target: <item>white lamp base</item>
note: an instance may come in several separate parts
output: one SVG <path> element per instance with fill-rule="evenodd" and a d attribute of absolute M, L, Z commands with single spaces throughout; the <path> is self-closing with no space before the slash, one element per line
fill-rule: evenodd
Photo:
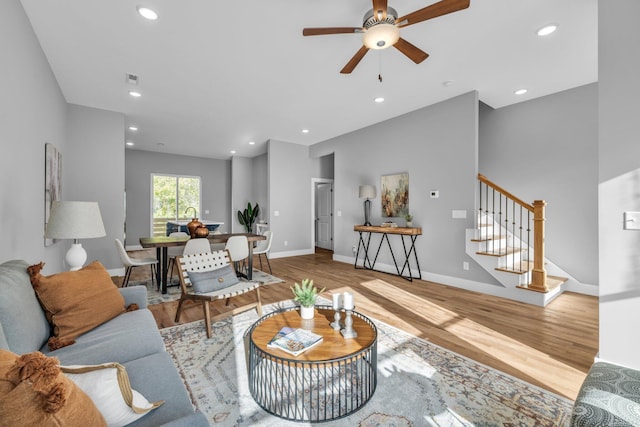
<path fill-rule="evenodd" d="M 73 243 L 70 248 L 66 255 L 65 259 L 67 264 L 70 268 L 70 271 L 76 271 L 82 268 L 87 258 L 87 254 L 86 252 L 80 243 Z"/>

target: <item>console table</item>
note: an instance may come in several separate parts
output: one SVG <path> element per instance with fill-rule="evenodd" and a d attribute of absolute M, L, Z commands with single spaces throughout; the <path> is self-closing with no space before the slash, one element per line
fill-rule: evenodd
<path fill-rule="evenodd" d="M 410 262 L 412 253 L 415 261 L 418 272 L 418 279 L 422 278 L 415 245 L 415 242 L 418 236 L 422 235 L 422 229 L 419 227 L 392 227 L 372 226 L 356 225 L 353 230 L 359 232 L 359 239 L 354 266 L 356 268 L 362 268 L 370 270 L 375 270 L 375 265 L 384 242 L 386 241 L 392 257 L 397 273 L 397 275 L 409 281 L 413 280 Z M 396 235 L 400 236 L 404 253 L 404 260 L 400 268 L 389 239 L 389 235 Z M 372 261 L 369 251 L 371 240 L 371 235 L 375 233 L 383 235 L 381 239 Z M 357 265 L 362 248 L 363 253 L 362 266 Z M 409 242 L 405 241 L 406 236 Z M 407 274 L 405 276 L 405 270 L 407 270 Z"/>

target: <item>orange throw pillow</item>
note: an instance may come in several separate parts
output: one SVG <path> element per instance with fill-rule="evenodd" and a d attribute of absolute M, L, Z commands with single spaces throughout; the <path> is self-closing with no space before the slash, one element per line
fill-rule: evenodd
<path fill-rule="evenodd" d="M 53 326 L 53 335 L 49 342 L 49 349 L 54 350 L 74 343 L 77 337 L 125 312 L 125 302 L 117 287 L 112 281 L 109 274 L 100 262 L 96 261 L 79 270 L 64 272 L 48 276 L 39 274 L 45 263 L 36 264 L 28 267 L 31 283 L 46 314 Z"/>
<path fill-rule="evenodd" d="M 107 426 L 104 418 L 88 395 L 84 392 L 62 373 L 57 359 L 53 357 L 47 357 L 38 351 L 20 356 L 5 350 L 0 350 L 0 424 L 8 426 Z"/>

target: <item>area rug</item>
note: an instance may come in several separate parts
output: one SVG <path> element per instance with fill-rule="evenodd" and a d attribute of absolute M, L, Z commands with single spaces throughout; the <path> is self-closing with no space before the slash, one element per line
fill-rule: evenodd
<path fill-rule="evenodd" d="M 324 425 L 339 426 L 505 426 L 567 426 L 570 418 L 573 402 L 411 335 L 384 323 L 374 320 L 378 330 L 378 384 L 374 396 L 363 408 L 351 415 Z M 213 338 L 207 339 L 202 321 L 166 328 L 160 331 L 168 351 L 178 368 L 196 407 L 205 414 L 212 426 L 278 426 L 311 425 L 282 420 L 266 412 L 255 403 L 248 389 L 245 352 L 244 333 L 258 318 L 257 313 L 253 310 L 213 324 Z M 291 300 L 263 307 L 268 312 L 293 305 Z"/>
<path fill-rule="evenodd" d="M 159 291 L 151 284 L 151 280 L 131 281 L 129 285 L 143 285 L 147 287 L 147 302 L 149 305 L 156 304 L 178 300 L 180 297 L 181 292 L 177 276 L 175 274 L 172 283 L 167 288 L 167 294 L 163 294 Z M 264 282 L 264 285 L 268 285 L 280 283 L 284 283 L 284 280 L 259 270 L 255 269 L 253 271 L 253 280 Z"/>

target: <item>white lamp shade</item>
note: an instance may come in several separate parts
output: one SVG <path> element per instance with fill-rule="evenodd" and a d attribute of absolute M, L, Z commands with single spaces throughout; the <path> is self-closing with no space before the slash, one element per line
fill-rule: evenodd
<path fill-rule="evenodd" d="M 49 220 L 47 224 L 44 237 L 54 239 L 80 239 L 104 237 L 106 234 L 99 207 L 98 202 L 64 201 L 54 201 L 51 210 Z"/>
<path fill-rule="evenodd" d="M 399 40 L 400 36 L 399 28 L 394 25 L 387 23 L 380 23 L 367 29 L 363 36 L 363 44 L 370 49 L 384 49 L 392 46 Z"/>
<path fill-rule="evenodd" d="M 376 197 L 376 187 L 373 185 L 360 185 L 359 188 L 359 198 L 362 198 L 371 199 Z"/>

